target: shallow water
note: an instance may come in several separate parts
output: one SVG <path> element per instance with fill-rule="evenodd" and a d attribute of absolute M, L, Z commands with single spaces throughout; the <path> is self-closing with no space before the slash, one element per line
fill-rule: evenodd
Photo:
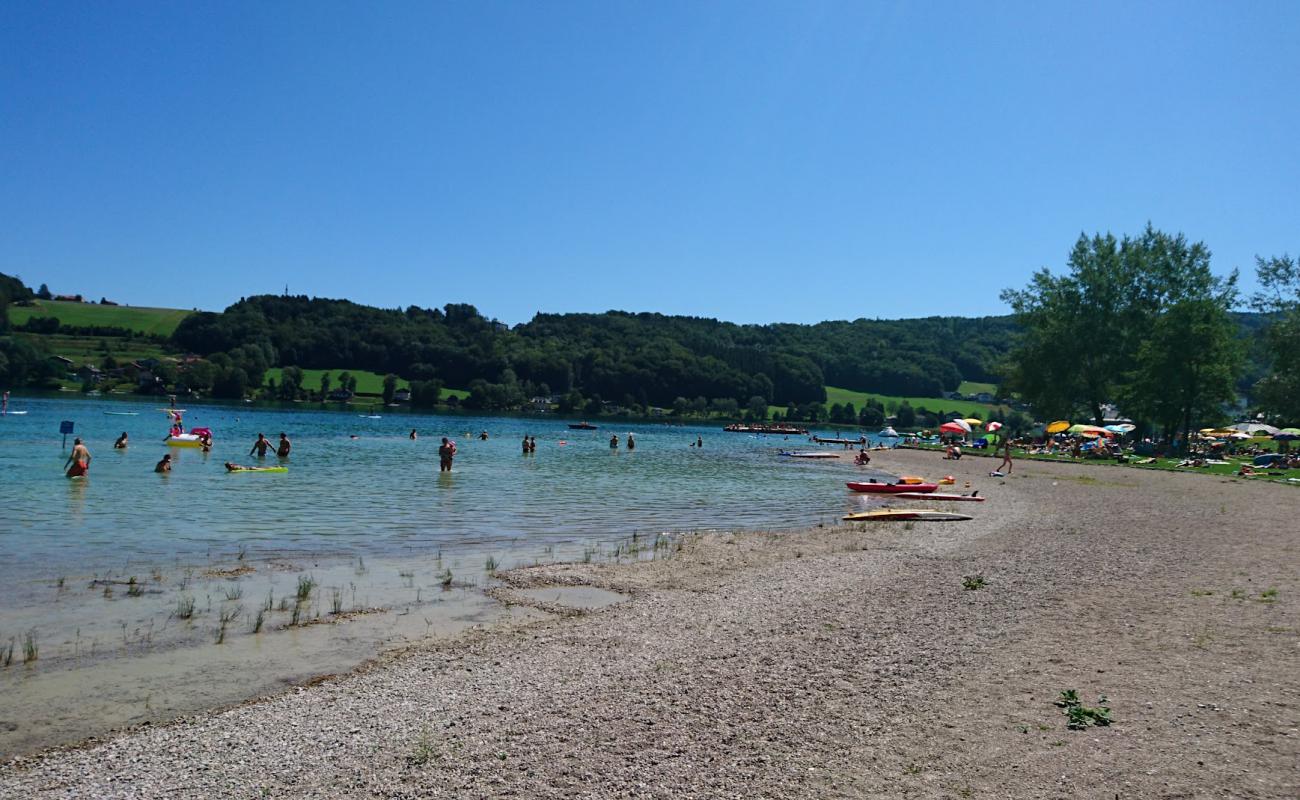
<path fill-rule="evenodd" d="M 214 429 L 213 452 L 164 446 L 167 419 L 156 399 L 15 398 L 9 407 L 30 413 L 0 418 L 0 664 L 12 644 L 12 663 L 0 671 L 0 756 L 69 740 L 110 727 L 241 699 L 303 677 L 348 668 L 384 648 L 500 618 L 504 612 L 477 590 L 488 582 L 488 557 L 503 567 L 539 561 L 608 558 L 635 532 L 643 544 L 660 533 L 717 528 L 792 528 L 833 521 L 872 500 L 848 493 L 842 483 L 874 472 L 853 466 L 850 450 L 834 461 L 779 458 L 779 450 L 815 448 L 802 438 L 724 433 L 721 428 L 600 422 L 600 431 L 571 431 L 564 420 L 541 418 L 444 416 L 337 410 L 193 404 L 184 423 Z M 65 478 L 60 420 L 71 420 L 94 456 L 89 475 L 80 481 Z M 247 455 L 258 431 L 273 439 L 286 431 L 295 446 L 287 461 Z M 452 473 L 438 473 L 437 449 L 441 436 L 455 437 L 459 450 Z M 288 465 L 287 473 L 226 473 L 226 461 Z M 171 474 L 154 474 L 153 465 L 168 451 L 176 462 Z M 36 660 L 22 665 L 27 636 L 39 647 Z M 520 454 L 524 434 L 537 436 L 537 453 Z M 316 585 L 299 603 L 297 581 L 306 576 Z M 131 447 L 114 451 L 112 441 L 126 430 Z M 629 431 L 638 442 L 634 452 L 624 448 Z M 618 433 L 620 448 L 609 448 L 609 434 Z"/>

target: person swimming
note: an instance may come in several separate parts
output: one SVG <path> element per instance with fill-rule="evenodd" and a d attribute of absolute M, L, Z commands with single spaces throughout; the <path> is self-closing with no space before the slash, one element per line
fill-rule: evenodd
<path fill-rule="evenodd" d="M 627 433 L 626 448 L 630 451 L 635 449 L 635 441 L 632 432 Z"/>
<path fill-rule="evenodd" d="M 617 449 L 619 445 L 619 439 L 617 434 L 613 434 L 610 439 L 609 443 L 610 449 Z"/>

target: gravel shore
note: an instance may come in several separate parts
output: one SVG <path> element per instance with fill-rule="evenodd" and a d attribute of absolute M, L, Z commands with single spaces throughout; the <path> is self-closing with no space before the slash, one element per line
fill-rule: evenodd
<path fill-rule="evenodd" d="M 1195 475 L 1061 464 L 1019 463 L 1007 480 L 987 478 L 988 460 L 943 461 L 933 453 L 894 450 L 872 460 L 883 469 L 970 480 L 990 501 L 956 506 L 975 520 L 950 523 L 879 523 L 794 533 L 689 535 L 659 560 L 628 565 L 574 565 L 517 570 L 506 577 L 512 586 L 589 585 L 621 591 L 631 599 L 603 610 L 481 632 L 390 656 L 351 674 L 221 712 L 130 731 L 101 743 L 27 758 L 0 767 L 0 797 L 877 797 L 1296 798 L 1300 790 L 1300 489 Z M 1071 731 L 1054 701 L 1064 689 L 1077 689 L 1086 705 L 1106 695 L 1115 720 L 1110 726 Z M 987 584 L 980 590 L 963 589 L 963 577 L 979 574 Z"/>

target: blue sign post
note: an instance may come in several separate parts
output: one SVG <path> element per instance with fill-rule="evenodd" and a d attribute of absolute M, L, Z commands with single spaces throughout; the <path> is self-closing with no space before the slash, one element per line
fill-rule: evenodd
<path fill-rule="evenodd" d="M 63 436 L 63 448 L 66 449 L 66 438 L 68 434 L 73 433 L 74 427 L 74 422 L 65 420 L 60 422 L 60 432 Z"/>

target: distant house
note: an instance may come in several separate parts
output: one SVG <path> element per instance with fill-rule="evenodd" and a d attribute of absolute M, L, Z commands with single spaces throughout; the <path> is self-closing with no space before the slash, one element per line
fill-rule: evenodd
<path fill-rule="evenodd" d="M 553 398 L 550 396 L 542 396 L 538 395 L 531 398 L 529 402 L 532 407 L 536 410 L 540 410 L 544 411 L 549 409 L 554 402 Z"/>
<path fill-rule="evenodd" d="M 406 388 L 396 389 L 393 395 L 393 400 L 396 402 L 409 402 L 411 398 L 411 390 Z"/>
<path fill-rule="evenodd" d="M 340 388 L 336 388 L 329 392 L 328 399 L 332 401 L 342 402 L 346 402 L 350 400 L 354 397 L 354 393 L 346 389 Z"/>

